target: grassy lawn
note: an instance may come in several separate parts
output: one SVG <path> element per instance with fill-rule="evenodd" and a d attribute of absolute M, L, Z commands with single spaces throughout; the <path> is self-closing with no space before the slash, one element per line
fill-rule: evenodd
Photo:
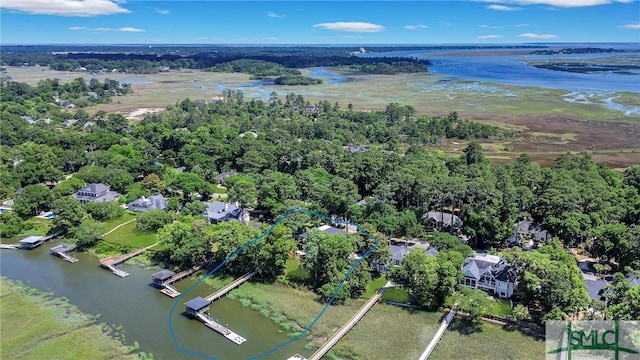
<path fill-rule="evenodd" d="M 366 291 L 361 296 L 361 298 L 367 299 L 374 295 L 376 292 L 386 284 L 387 280 L 384 276 L 380 276 L 379 278 L 373 279 L 367 285 Z"/>
<path fill-rule="evenodd" d="M 97 324 L 94 317 L 80 312 L 76 307 L 59 298 L 52 298 L 52 294 L 46 294 L 13 282 L 5 278 L 0 278 L 0 285 L 0 330 L 2 337 L 0 344 L 0 351 L 3 359 L 27 359 L 31 360 L 46 359 L 138 359 L 138 355 L 128 353 L 127 347 L 118 340 L 106 334 L 114 329 L 103 324 Z"/>
<path fill-rule="evenodd" d="M 158 241 L 157 238 L 156 233 L 151 231 L 139 231 L 136 227 L 136 223 L 135 221 L 122 226 L 104 237 L 104 240 L 116 244 L 128 246 L 135 248 L 140 248 L 152 245 L 153 244 Z"/>
<path fill-rule="evenodd" d="M 410 303 L 410 297 L 406 289 L 394 287 L 395 288 L 390 288 L 386 290 L 382 297 L 382 300 L 401 303 Z"/>
<path fill-rule="evenodd" d="M 52 219 L 47 219 L 32 217 L 26 221 L 27 225 L 32 228 L 24 231 L 18 237 L 23 237 L 31 235 L 46 235 L 49 230 L 51 229 L 52 225 Z"/>
<path fill-rule="evenodd" d="M 309 279 L 310 275 L 309 271 L 301 267 L 301 263 L 299 258 L 295 256 L 290 256 L 287 261 L 285 271 L 285 275 L 292 280 L 297 281 L 303 281 Z"/>
<path fill-rule="evenodd" d="M 127 212 L 125 212 L 121 217 L 107 221 L 103 223 L 103 231 L 106 233 L 110 231 L 117 226 L 131 220 L 136 218 L 136 216 Z"/>
<path fill-rule="evenodd" d="M 491 306 L 488 312 L 490 314 L 497 316 L 505 317 L 509 317 L 512 313 L 510 303 L 509 301 L 502 300 L 496 299 L 492 299 L 491 302 Z"/>
<path fill-rule="evenodd" d="M 504 359 L 543 359 L 545 352 L 545 345 L 544 341 L 523 334 L 516 330 L 508 330 L 498 325 L 483 323 L 480 331 L 467 333 L 464 321 L 456 319 L 452 324 L 432 353 L 430 359 L 438 360 L 440 359 L 447 360 L 452 358 L 452 354 L 455 354 L 455 358 L 480 360 L 485 359 L 489 360 Z"/>

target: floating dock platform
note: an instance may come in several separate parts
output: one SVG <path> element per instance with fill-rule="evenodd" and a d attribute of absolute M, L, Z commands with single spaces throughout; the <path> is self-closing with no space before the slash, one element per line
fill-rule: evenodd
<path fill-rule="evenodd" d="M 226 326 L 224 326 L 212 318 L 208 314 L 211 301 L 201 297 L 197 297 L 185 303 L 187 313 L 192 317 L 198 319 L 203 322 L 206 326 L 222 335 L 226 338 L 239 345 L 245 342 L 245 338 L 234 332 Z"/>
<path fill-rule="evenodd" d="M 53 255 L 60 257 L 64 260 L 71 263 L 75 263 L 76 262 L 80 260 L 72 256 L 67 253 L 69 251 L 75 250 L 77 245 L 73 244 L 69 245 L 60 244 L 60 245 L 55 246 L 50 249 L 50 253 Z"/>

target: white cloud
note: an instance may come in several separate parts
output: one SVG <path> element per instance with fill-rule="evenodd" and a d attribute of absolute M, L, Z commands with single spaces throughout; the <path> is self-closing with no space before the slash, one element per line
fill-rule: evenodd
<path fill-rule="evenodd" d="M 70 16 L 83 16 L 83 17 L 124 13 L 130 13 L 131 11 L 120 6 L 121 1 L 105 0 L 3 0 L 0 3 L 0 8 L 15 10 L 32 14 Z"/>
<path fill-rule="evenodd" d="M 557 35 L 551 34 L 544 34 L 528 33 L 524 33 L 517 36 L 519 37 L 533 39 L 552 39 L 557 37 Z"/>
<path fill-rule="evenodd" d="M 284 18 L 287 16 L 284 14 L 279 14 L 274 12 L 268 11 L 267 14 L 267 16 L 274 18 Z"/>
<path fill-rule="evenodd" d="M 359 22 L 335 22 L 333 23 L 322 23 L 313 25 L 314 29 L 315 27 L 322 28 L 329 30 L 337 31 L 358 32 L 365 32 L 370 33 L 383 31 L 384 27 L 381 25 L 371 23 Z"/>
<path fill-rule="evenodd" d="M 501 35 L 489 34 L 490 35 L 485 35 L 477 36 L 477 39 L 484 40 L 500 38 L 502 37 Z"/>
<path fill-rule="evenodd" d="M 424 29 L 428 28 L 428 26 L 427 25 L 419 24 L 417 25 L 408 25 L 404 26 L 404 28 L 409 30 Z"/>
<path fill-rule="evenodd" d="M 124 32 L 145 32 L 145 30 L 137 28 L 129 27 L 123 27 L 116 29 L 113 31 Z"/>
<path fill-rule="evenodd" d="M 523 8 L 517 7 L 513 7 L 501 5 L 490 5 L 486 7 L 488 9 L 498 11 L 518 11 L 522 9 Z"/>
<path fill-rule="evenodd" d="M 528 27 L 531 25 L 529 24 L 523 23 L 521 24 L 517 24 L 514 26 L 519 27 Z"/>
<path fill-rule="evenodd" d="M 621 26 L 621 28 L 628 29 L 640 29 L 640 23 L 635 23 L 633 24 L 626 24 Z"/>
<path fill-rule="evenodd" d="M 145 32 L 145 30 L 137 28 L 129 27 L 111 28 L 107 27 L 103 27 L 89 28 L 82 26 L 73 26 L 75 27 L 71 27 L 68 29 L 73 31 L 84 30 L 88 30 L 90 31 L 99 33 L 104 32 Z"/>
<path fill-rule="evenodd" d="M 155 12 L 161 14 L 165 15 L 170 14 L 170 10 L 164 9 L 154 9 Z"/>
<path fill-rule="evenodd" d="M 604 5 L 614 3 L 631 3 L 636 0 L 504 0 L 500 1 L 492 0 L 485 0 L 488 2 L 494 2 L 514 4 L 523 5 L 548 5 L 558 7 L 582 7 L 589 6 Z"/>

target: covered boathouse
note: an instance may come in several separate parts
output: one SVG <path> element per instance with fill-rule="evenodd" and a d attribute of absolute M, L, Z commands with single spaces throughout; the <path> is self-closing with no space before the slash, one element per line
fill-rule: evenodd
<path fill-rule="evenodd" d="M 43 244 L 44 242 L 44 237 L 42 236 L 29 236 L 19 241 L 20 245 L 20 247 L 27 249 L 33 249 Z"/>
<path fill-rule="evenodd" d="M 152 275 L 152 279 L 155 285 L 160 287 L 164 287 L 164 282 L 168 280 L 176 274 L 172 271 L 167 269 L 163 269 L 163 270 L 157 272 L 153 274 Z"/>
<path fill-rule="evenodd" d="M 193 317 L 196 317 L 196 313 L 204 313 L 208 312 L 210 305 L 209 301 L 201 297 L 197 297 L 185 303 L 186 310 L 187 314 Z"/>

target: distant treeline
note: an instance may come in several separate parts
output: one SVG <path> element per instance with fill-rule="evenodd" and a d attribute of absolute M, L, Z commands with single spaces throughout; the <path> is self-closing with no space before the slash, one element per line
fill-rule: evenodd
<path fill-rule="evenodd" d="M 311 46 L 302 47 L 282 46 L 251 46 L 241 47 L 219 46 L 192 46 L 174 45 L 152 46 L 78 46 L 68 45 L 66 46 L 4 46 L 0 61 L 3 66 L 23 66 L 44 65 L 60 71 L 85 71 L 92 72 L 113 71 L 131 73 L 156 73 L 162 71 L 182 69 L 226 69 L 235 62 L 242 60 L 258 60 L 277 64 L 287 69 L 315 67 L 345 67 L 352 71 L 383 74 L 426 72 L 430 61 L 401 57 L 358 57 L 355 47 Z M 379 46 L 365 49 L 366 53 L 374 53 L 394 51 L 432 49 L 466 49 L 481 48 L 477 46 L 459 46 L 455 47 L 435 46 Z M 295 75 L 300 74 L 281 72 L 272 76 Z M 255 72 L 248 72 L 256 76 Z"/>
<path fill-rule="evenodd" d="M 129 73 L 153 73 L 164 71 L 182 69 L 212 69 L 212 71 L 236 71 L 247 66 L 241 62 L 259 61 L 277 64 L 284 69 L 278 69 L 277 73 L 263 76 L 299 75 L 287 70 L 292 69 L 322 66 L 335 67 L 348 67 L 355 71 L 385 74 L 400 73 L 407 69 L 411 72 L 426 72 L 430 62 L 426 60 L 387 57 L 373 58 L 366 58 L 353 55 L 353 49 L 317 48 L 270 48 L 249 47 L 240 49 L 231 48 L 186 54 L 179 50 L 162 53 L 152 53 L 139 51 L 115 52 L 113 48 L 108 52 L 94 52 L 86 50 L 79 52 L 66 51 L 61 53 L 53 51 L 44 52 L 28 51 L 3 50 L 1 61 L 3 65 L 17 66 L 46 65 L 55 70 L 64 71 L 86 71 L 90 72 L 113 71 Z M 255 68 L 247 72 L 256 75 Z M 270 70 L 276 69 L 276 66 L 269 66 Z"/>
<path fill-rule="evenodd" d="M 544 50 L 538 50 L 531 52 L 531 54 L 540 55 L 548 55 L 571 54 L 579 54 L 602 53 L 608 53 L 621 52 L 625 52 L 625 50 L 609 48 L 600 48 L 589 47 L 585 48 L 565 48 L 558 50 L 550 50 L 552 49 Z"/>

